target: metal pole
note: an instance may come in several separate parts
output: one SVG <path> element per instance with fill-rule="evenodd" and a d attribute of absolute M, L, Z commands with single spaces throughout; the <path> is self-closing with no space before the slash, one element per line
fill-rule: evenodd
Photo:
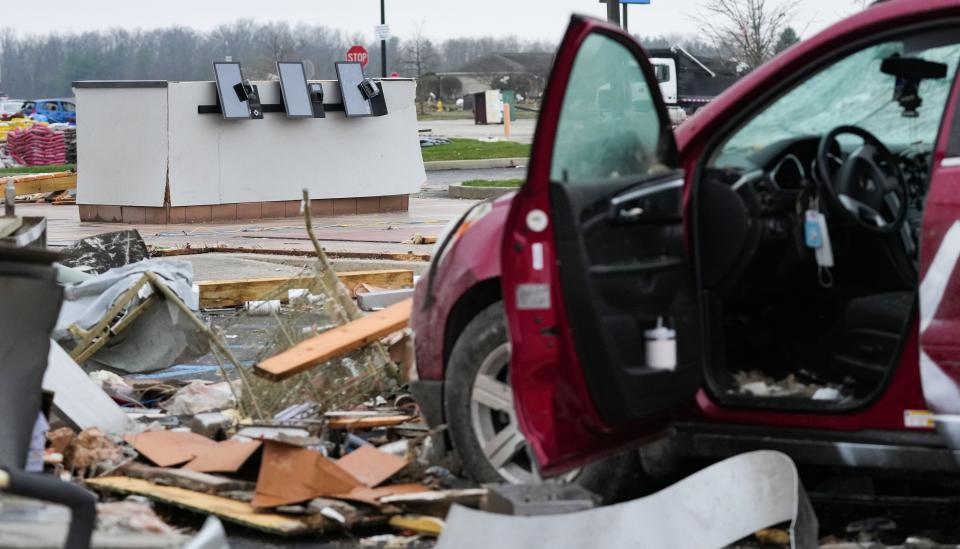
<path fill-rule="evenodd" d="M 385 79 L 387 76 L 387 61 L 386 44 L 386 40 L 381 40 L 381 76 Z M 385 15 L 385 0 L 380 0 L 381 12 L 381 25 L 386 24 Z"/>
<path fill-rule="evenodd" d="M 620 17 L 619 0 L 607 0 L 607 21 L 620 26 Z"/>
<path fill-rule="evenodd" d="M 625 3 L 622 6 L 622 27 L 624 31 L 629 31 L 628 26 L 628 10 L 629 4 Z"/>

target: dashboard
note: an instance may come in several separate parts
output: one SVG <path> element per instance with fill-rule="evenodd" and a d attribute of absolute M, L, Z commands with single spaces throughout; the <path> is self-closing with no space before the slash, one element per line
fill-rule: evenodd
<path fill-rule="evenodd" d="M 808 208 L 809 198 L 813 193 L 817 176 L 816 157 L 820 139 L 818 135 L 775 142 L 747 156 L 743 167 L 731 168 L 713 168 L 707 173 L 729 186 L 741 197 L 754 220 L 759 222 L 767 239 L 791 238 L 802 212 Z M 908 199 L 907 214 L 902 236 L 903 243 L 908 255 L 915 257 L 921 229 L 923 205 L 927 189 L 932 153 L 928 147 L 915 145 L 891 150 L 898 160 Z M 848 153 L 834 142 L 828 156 L 839 167 Z"/>

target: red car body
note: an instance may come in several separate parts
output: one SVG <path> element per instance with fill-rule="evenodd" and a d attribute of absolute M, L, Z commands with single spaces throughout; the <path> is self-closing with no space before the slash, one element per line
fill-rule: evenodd
<path fill-rule="evenodd" d="M 416 358 L 425 411 L 431 423 L 444 423 L 440 402 L 446 361 L 456 336 L 474 314 L 495 301 L 504 299 L 513 347 L 510 373 L 519 420 L 545 472 L 560 472 L 627 445 L 659 436 L 671 422 L 750 427 L 769 433 L 792 428 L 804 431 L 806 439 L 841 439 L 852 433 L 875 432 L 893 438 L 904 435 L 897 444 L 909 446 L 912 434 L 932 432 L 932 424 L 909 424 L 904 415 L 929 409 L 944 415 L 960 414 L 960 275 L 952 268 L 957 255 L 948 249 L 932 277 L 931 270 L 949 232 L 960 219 L 960 165 L 946 161 L 951 134 L 959 130 L 960 83 L 954 82 L 933 154 L 920 248 L 919 276 L 920 312 L 913 320 L 894 373 L 880 396 L 864 407 L 844 413 L 782 412 L 731 407 L 721 404 L 705 386 L 669 413 L 653 414 L 642 421 L 612 424 L 604 420 L 593 405 L 569 331 L 568 314 L 556 269 L 531 269 L 529 262 L 515 260 L 520 250 L 541 242 L 548 266 L 554 259 L 552 225 L 539 232 L 527 230 L 524 218 L 531 210 L 552 211 L 547 195 L 539 185 L 549 179 L 551 153 L 562 94 L 546 94 L 528 171 L 528 184 L 517 193 L 496 201 L 489 213 L 460 232 L 417 285 L 412 325 L 416 334 Z M 772 83 L 789 80 L 792 75 L 844 45 L 867 40 L 893 28 L 906 28 L 914 24 L 960 17 L 960 2 L 953 0 L 894 0 L 873 6 L 800 43 L 746 76 L 675 130 L 678 157 L 685 174 L 684 202 L 687 213 L 699 162 L 714 136 L 725 129 L 732 113 L 748 113 Z M 550 87 L 565 89 L 579 42 L 598 29 L 611 33 L 621 32 L 599 21 L 575 20 L 558 52 Z M 518 284 L 545 284 L 554 289 L 549 310 L 518 310 L 513 294 Z M 926 360 L 927 392 L 925 399 L 920 360 Z M 933 297 L 925 296 L 925 286 L 937 285 Z"/>

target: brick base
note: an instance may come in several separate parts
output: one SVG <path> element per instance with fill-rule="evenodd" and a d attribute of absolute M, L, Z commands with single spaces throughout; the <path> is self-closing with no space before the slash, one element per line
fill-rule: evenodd
<path fill-rule="evenodd" d="M 301 217 L 299 200 L 168 207 L 150 207 L 85 204 L 78 205 L 81 221 L 129 223 L 134 224 L 166 224 L 222 222 Z M 384 196 L 311 200 L 311 214 L 317 216 L 409 211 L 409 195 L 390 195 Z"/>

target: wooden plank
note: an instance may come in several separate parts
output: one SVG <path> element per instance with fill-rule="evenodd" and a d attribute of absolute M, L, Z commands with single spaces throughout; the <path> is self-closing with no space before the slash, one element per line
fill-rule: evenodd
<path fill-rule="evenodd" d="M 238 480 L 226 477 L 184 469 L 156 467 L 136 462 L 132 462 L 122 467 L 120 472 L 127 477 L 151 481 L 161 485 L 172 486 L 198 492 L 214 494 L 232 491 L 254 490 L 254 483 L 250 481 Z"/>
<path fill-rule="evenodd" d="M 334 417 L 328 418 L 328 427 L 335 429 L 368 429 L 393 426 L 402 424 L 412 420 L 414 416 L 404 415 L 395 415 L 391 416 L 353 417 Z"/>
<path fill-rule="evenodd" d="M 314 277 L 270 277 L 268 278 L 223 280 L 197 282 L 200 289 L 200 307 L 203 309 L 242 306 L 244 302 L 263 299 L 269 296 L 279 299 L 283 302 L 287 301 L 286 289 L 315 287 Z M 354 271 L 336 273 L 338 277 L 351 292 L 361 283 L 388 289 L 398 289 L 413 287 L 413 270 L 391 269 L 388 270 Z"/>
<path fill-rule="evenodd" d="M 125 477 L 104 477 L 85 481 L 88 486 L 108 492 L 142 495 L 150 499 L 206 515 L 214 515 L 231 522 L 273 534 L 289 536 L 324 530 L 323 524 L 312 524 L 298 517 L 258 511 L 247 502 L 238 501 L 219 496 L 196 492 L 179 487 L 158 485 L 144 480 Z"/>
<path fill-rule="evenodd" d="M 386 335 L 402 329 L 408 325 L 413 299 L 408 299 L 380 311 L 375 312 L 306 340 L 286 351 L 268 358 L 255 366 L 255 374 L 274 380 L 282 380 L 366 345 Z"/>
<path fill-rule="evenodd" d="M 14 177 L 16 192 L 17 196 L 40 193 L 47 193 L 55 191 L 61 191 L 77 188 L 77 174 L 74 172 L 61 172 L 57 173 L 19 176 Z"/>
<path fill-rule="evenodd" d="M 229 246 L 221 245 L 219 246 L 210 246 L 161 249 L 154 250 L 151 255 L 155 257 L 169 257 L 189 255 L 196 255 L 210 253 L 243 253 L 269 255 L 309 257 L 316 257 L 316 252 L 312 250 L 284 249 L 273 249 Z M 398 253 L 334 251 L 324 250 L 329 259 L 366 259 L 396 261 L 416 261 L 429 262 L 432 257 L 430 253 L 418 253 L 412 252 Z"/>

